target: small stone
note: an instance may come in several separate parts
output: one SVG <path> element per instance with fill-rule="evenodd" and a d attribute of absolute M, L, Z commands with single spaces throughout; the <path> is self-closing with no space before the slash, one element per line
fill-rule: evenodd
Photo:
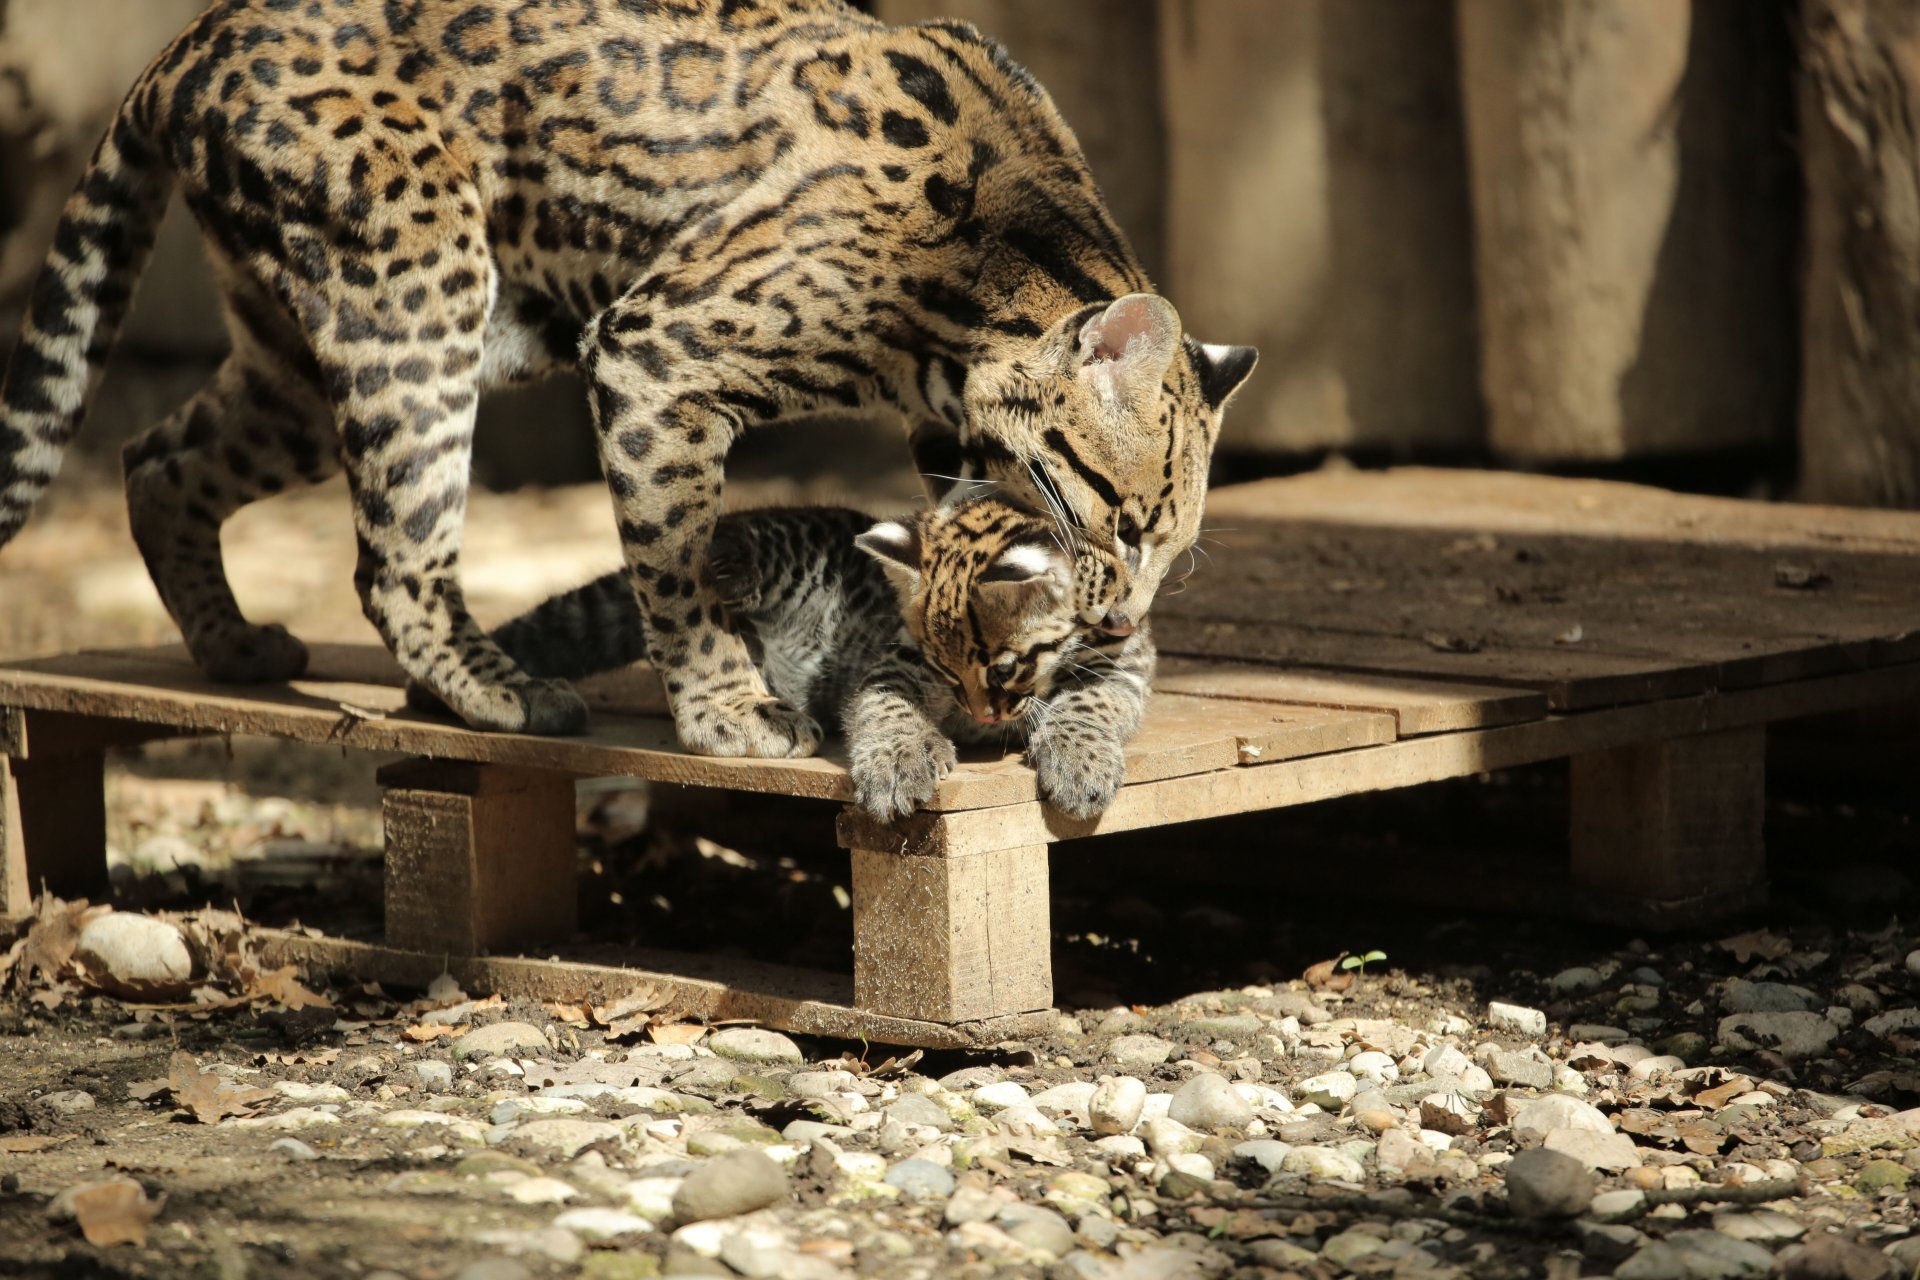
<path fill-rule="evenodd" d="M 986 1222 L 992 1220 L 1004 1206 L 1005 1202 L 983 1187 L 965 1186 L 957 1189 L 950 1198 L 945 1208 L 943 1216 L 945 1223 L 950 1226 L 958 1226 L 971 1222 Z"/>
<path fill-rule="evenodd" d="M 1365 1170 L 1358 1160 L 1339 1150 L 1323 1147 L 1295 1147 L 1283 1160 L 1282 1168 L 1283 1172 L 1354 1183 L 1365 1182 Z"/>
<path fill-rule="evenodd" d="M 1290 1241 L 1275 1239 L 1261 1239 L 1248 1242 L 1247 1251 L 1254 1260 L 1266 1267 L 1276 1270 L 1310 1274 L 1308 1270 L 1317 1258 L 1317 1254 Z"/>
<path fill-rule="evenodd" d="M 933 1099 L 923 1094 L 907 1093 L 885 1108 L 885 1114 L 890 1118 L 909 1125 L 934 1128 L 943 1132 L 953 1129 L 953 1120 L 950 1114 Z"/>
<path fill-rule="evenodd" d="M 1031 1098 L 1031 1105 L 1042 1112 L 1066 1116 L 1086 1116 L 1096 1086 L 1093 1082 L 1075 1081 L 1045 1089 Z"/>
<path fill-rule="evenodd" d="M 1785 1250 L 1777 1258 L 1783 1280 L 1897 1280 L 1912 1275 L 1911 1269 L 1897 1271 L 1890 1251 L 1882 1253 L 1839 1234 L 1824 1234 L 1802 1244 Z"/>
<path fill-rule="evenodd" d="M 562 1212 L 553 1221 L 553 1226 L 592 1240 L 607 1240 L 629 1235 L 647 1234 L 653 1230 L 653 1223 L 642 1217 L 624 1210 L 600 1207 L 582 1207 Z"/>
<path fill-rule="evenodd" d="M 1118 1135 L 1131 1133 L 1140 1120 L 1147 1095 L 1145 1085 L 1133 1076 L 1115 1076 L 1099 1083 L 1090 1099 L 1088 1111 L 1091 1129 L 1099 1135 Z"/>
<path fill-rule="evenodd" d="M 1113 1135 L 1096 1140 L 1092 1145 L 1094 1149 L 1118 1160 L 1137 1159 L 1146 1155 L 1145 1143 L 1138 1138 L 1130 1135 Z"/>
<path fill-rule="evenodd" d="M 1603 1222 L 1634 1219 L 1642 1216 L 1646 1199 L 1644 1191 L 1633 1189 L 1624 1189 L 1603 1192 L 1594 1196 L 1588 1210 L 1589 1216 Z"/>
<path fill-rule="evenodd" d="M 1257 999 L 1251 1003 L 1250 1008 L 1277 1018 L 1295 1017 L 1302 1026 L 1311 1026 L 1323 1024 L 1331 1020 L 1331 1014 L 1323 1007 L 1301 992 L 1281 991 L 1269 997 Z"/>
<path fill-rule="evenodd" d="M 1404 1175 L 1410 1170 L 1422 1168 L 1431 1158 L 1427 1147 L 1404 1130 L 1394 1129 L 1382 1134 L 1375 1148 L 1375 1160 L 1382 1174 L 1390 1176 Z"/>
<path fill-rule="evenodd" d="M 1003 1209 L 996 1220 L 997 1225 L 1016 1241 L 1030 1249 L 1062 1258 L 1073 1249 L 1073 1231 L 1061 1215 L 1051 1210 L 1016 1202 Z"/>
<path fill-rule="evenodd" d="M 1532 1219 L 1572 1218 L 1586 1211 L 1594 1197 L 1595 1175 L 1579 1160 L 1561 1153 L 1540 1148 L 1522 1151 L 1505 1165 L 1505 1182 L 1510 1207 L 1515 1216 Z"/>
<path fill-rule="evenodd" d="M 1359 1079 L 1369 1081 L 1377 1085 L 1387 1085 L 1399 1080 L 1399 1067 L 1391 1056 L 1380 1051 L 1362 1051 L 1344 1064 L 1347 1071 Z"/>
<path fill-rule="evenodd" d="M 1197 1151 L 1204 1141 L 1203 1136 L 1169 1117 L 1153 1117 L 1144 1122 L 1144 1136 L 1147 1149 L 1157 1156 L 1164 1157 L 1171 1154 Z"/>
<path fill-rule="evenodd" d="M 1497 1083 L 1539 1089 L 1550 1088 L 1555 1075 L 1551 1065 L 1520 1052 L 1496 1051 L 1489 1055 L 1485 1068 L 1491 1080 Z"/>
<path fill-rule="evenodd" d="M 1458 1079 L 1473 1065 L 1470 1059 L 1457 1047 L 1447 1044 L 1440 1044 L 1429 1050 L 1422 1062 L 1422 1067 L 1427 1074 L 1435 1079 Z"/>
<path fill-rule="evenodd" d="M 456 1039 L 451 1046 L 452 1057 L 457 1061 L 494 1058 L 506 1056 L 543 1055 L 551 1049 L 545 1035 L 537 1028 L 527 1023 L 508 1021 L 477 1028 Z"/>
<path fill-rule="evenodd" d="M 951 1171 L 931 1160 L 912 1158 L 894 1165 L 885 1173 L 884 1182 L 899 1189 L 903 1194 L 915 1199 L 943 1199 L 953 1194 L 956 1181 Z"/>
<path fill-rule="evenodd" d="M 1751 981 L 1735 978 L 1728 981 L 1722 992 L 1721 1001 L 1724 1012 L 1731 1014 L 1801 1011 L 1822 1008 L 1822 1000 L 1813 992 L 1803 987 L 1768 981 Z"/>
<path fill-rule="evenodd" d="M 1031 1099 L 1025 1088 L 1015 1081 L 1001 1081 L 976 1088 L 969 1097 L 969 1101 L 978 1109 L 984 1112 L 991 1112 L 1013 1107 L 1030 1105 Z"/>
<path fill-rule="evenodd" d="M 1386 1242 L 1376 1236 L 1357 1230 L 1348 1230 L 1332 1237 L 1322 1246 L 1320 1256 L 1331 1262 L 1340 1270 L 1350 1270 L 1354 1262 L 1383 1248 Z"/>
<path fill-rule="evenodd" d="M 84 924 L 74 945 L 74 959 L 84 962 L 88 977 L 110 993 L 131 998 L 154 994 L 160 989 L 181 987 L 192 979 L 192 957 L 181 931 L 174 925 L 136 913 L 111 911 Z"/>
<path fill-rule="evenodd" d="M 1806 1233 L 1807 1227 L 1777 1210 L 1760 1209 L 1755 1211 L 1717 1213 L 1713 1219 L 1714 1229 L 1726 1235 L 1763 1244 L 1776 1244 L 1797 1239 Z"/>
<path fill-rule="evenodd" d="M 320 1158 L 319 1153 L 309 1145 L 295 1138 L 284 1137 L 274 1141 L 269 1147 L 269 1151 L 295 1161 L 314 1161 Z"/>
<path fill-rule="evenodd" d="M 1644 1058 L 1632 1064 L 1628 1071 L 1629 1078 L 1634 1080 L 1651 1081 L 1675 1071 L 1684 1070 L 1686 1065 L 1680 1057 L 1671 1055 L 1656 1055 Z"/>
<path fill-rule="evenodd" d="M 1920 1235 L 1910 1235 L 1886 1246 L 1884 1252 L 1895 1264 L 1897 1276 L 1910 1277 L 1920 1271 Z M 1910 971 L 1913 967 L 1912 958 L 1915 953 L 1910 953 L 1908 964 Z"/>
<path fill-rule="evenodd" d="M 508 1197 L 518 1203 L 530 1205 L 563 1203 L 579 1194 L 575 1188 L 560 1180 L 544 1176 L 540 1176 L 513 1183 L 507 1189 Z"/>
<path fill-rule="evenodd" d="M 589 1147 L 602 1143 L 618 1144 L 622 1136 L 621 1128 L 609 1122 L 568 1118 L 547 1118 L 523 1122 L 512 1133 L 512 1145 L 524 1147 L 570 1159 Z"/>
<path fill-rule="evenodd" d="M 435 1094 L 445 1092 L 453 1086 L 453 1072 L 450 1064 L 435 1060 L 424 1060 L 411 1064 L 417 1082 L 424 1091 Z"/>
<path fill-rule="evenodd" d="M 1717 1027 L 1717 1038 L 1731 1049 L 1738 1051 L 1774 1050 L 1790 1058 L 1810 1057 L 1826 1052 L 1841 1030 L 1819 1013 L 1808 1011 L 1735 1014 L 1722 1018 Z"/>
<path fill-rule="evenodd" d="M 94 1109 L 97 1104 L 93 1095 L 83 1090 L 63 1090 L 45 1094 L 35 1100 L 37 1106 L 60 1115 L 70 1115 Z"/>
<path fill-rule="evenodd" d="M 715 1157 L 688 1176 L 674 1196 L 673 1205 L 676 1218 L 688 1222 L 728 1217 L 754 1210 L 784 1199 L 788 1193 L 787 1175 L 776 1162 L 758 1150 L 747 1149 Z"/>
<path fill-rule="evenodd" d="M 1262 1021 L 1249 1013 L 1196 1019 L 1182 1024 L 1181 1031 L 1188 1039 L 1223 1040 L 1234 1042 L 1246 1042 L 1263 1030 Z"/>
<path fill-rule="evenodd" d="M 1545 1035 L 1547 1028 L 1546 1015 L 1542 1011 L 1523 1006 L 1494 1001 L 1489 1004 L 1488 1021 L 1495 1028 L 1530 1037 L 1540 1037 Z"/>
<path fill-rule="evenodd" d="M 1242 1142 L 1233 1147 L 1232 1153 L 1236 1160 L 1248 1161 L 1258 1166 L 1270 1177 L 1280 1171 L 1286 1157 L 1292 1148 L 1288 1143 L 1268 1139 Z"/>
<path fill-rule="evenodd" d="M 1565 1129 L 1579 1129 L 1597 1133 L 1612 1134 L 1615 1128 L 1605 1115 L 1589 1104 L 1564 1094 L 1555 1094 L 1525 1102 L 1511 1120 L 1513 1138 L 1522 1143 L 1542 1143 L 1552 1131 Z"/>
<path fill-rule="evenodd" d="M 1579 995 L 1599 990 L 1606 981 L 1599 971 L 1589 967 L 1577 966 L 1559 972 L 1549 979 L 1548 988 L 1557 995 Z"/>
<path fill-rule="evenodd" d="M 789 1143 L 808 1144 L 819 1138 L 837 1140 L 854 1136 L 855 1131 L 846 1126 L 817 1121 L 801 1119 L 791 1122 L 781 1130 L 781 1137 Z"/>
<path fill-rule="evenodd" d="M 709 1048 L 718 1056 L 740 1062 L 796 1065 L 804 1062 L 804 1057 L 797 1045 L 787 1036 L 767 1029 L 748 1027 L 729 1027 L 713 1033 L 707 1042 Z"/>
<path fill-rule="evenodd" d="M 842 1070 L 795 1072 L 786 1079 L 786 1088 L 795 1097 L 811 1099 L 822 1099 L 855 1090 L 856 1080 L 852 1073 Z"/>
<path fill-rule="evenodd" d="M 1899 1162 L 1889 1159 L 1881 1158 L 1868 1161 L 1853 1181 L 1854 1188 L 1864 1194 L 1870 1195 L 1889 1190 L 1904 1190 L 1912 1179 L 1912 1172 Z"/>
<path fill-rule="evenodd" d="M 1616 1280 L 1733 1280 L 1737 1277 L 1768 1275 L 1773 1269 L 1773 1256 L 1768 1250 L 1752 1242 L 1736 1239 L 1708 1230 L 1681 1231 L 1644 1247 L 1615 1271 Z"/>
<path fill-rule="evenodd" d="M 1136 1069 L 1149 1069 L 1163 1064 L 1171 1057 L 1175 1046 L 1160 1037 L 1144 1034 L 1130 1034 L 1117 1037 L 1108 1048 L 1106 1057 L 1119 1065 Z"/>
<path fill-rule="evenodd" d="M 1358 1082 L 1354 1076 L 1344 1071 L 1332 1071 L 1310 1078 L 1296 1087 L 1296 1095 L 1301 1101 L 1313 1103 L 1330 1112 L 1338 1113 L 1358 1092 Z"/>
<path fill-rule="evenodd" d="M 1175 1092 L 1168 1114 L 1171 1119 L 1199 1131 L 1217 1133 L 1228 1130 L 1244 1131 L 1253 1118 L 1253 1108 L 1224 1077 L 1204 1072 L 1197 1075 Z"/>
<path fill-rule="evenodd" d="M 1571 1156 L 1590 1169 L 1612 1171 L 1638 1167 L 1642 1164 L 1642 1157 L 1630 1138 L 1620 1133 L 1600 1133 L 1577 1129 L 1561 1129 L 1547 1134 L 1543 1149 Z"/>
<path fill-rule="evenodd" d="M 453 1280 L 533 1280 L 533 1273 L 523 1264 L 515 1260 L 503 1258 L 492 1258 L 473 1263 L 453 1274 Z"/>

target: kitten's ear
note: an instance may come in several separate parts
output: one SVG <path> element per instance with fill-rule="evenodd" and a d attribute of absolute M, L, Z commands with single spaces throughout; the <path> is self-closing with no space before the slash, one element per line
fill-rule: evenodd
<path fill-rule="evenodd" d="M 1134 407 L 1156 395 L 1182 339 L 1181 320 L 1171 304 L 1155 294 L 1135 293 L 1120 298 L 1083 324 L 1078 341 L 1079 379 L 1107 401 L 1119 407 Z"/>
<path fill-rule="evenodd" d="M 1057 548 L 1024 542 L 1007 547 L 980 576 L 978 581 L 984 584 L 1022 584 L 1053 576 L 1064 576 L 1071 570 Z"/>
<path fill-rule="evenodd" d="M 1228 399 L 1242 386 L 1255 367 L 1258 359 L 1258 349 L 1248 346 L 1234 346 L 1195 343 L 1193 355 L 1203 394 L 1210 408 L 1217 410 L 1223 408 Z"/>
<path fill-rule="evenodd" d="M 855 538 L 855 545 L 879 561 L 891 576 L 901 576 L 908 580 L 917 578 L 920 570 L 921 552 L 918 528 L 892 521 L 882 521 Z"/>

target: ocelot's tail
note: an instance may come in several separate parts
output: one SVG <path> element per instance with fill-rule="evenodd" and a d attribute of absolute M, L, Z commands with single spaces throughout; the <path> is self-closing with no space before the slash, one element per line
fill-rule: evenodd
<path fill-rule="evenodd" d="M 96 151 L 60 219 L 50 253 L 39 274 L 0 395 L 0 548 L 13 538 L 57 472 L 124 317 L 173 186 L 173 174 L 165 159 L 148 141 L 133 116 L 134 96 L 130 96 Z"/>

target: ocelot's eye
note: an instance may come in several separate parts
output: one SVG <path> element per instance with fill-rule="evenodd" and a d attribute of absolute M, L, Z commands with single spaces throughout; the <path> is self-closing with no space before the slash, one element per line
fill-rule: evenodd
<path fill-rule="evenodd" d="M 1017 668 L 1017 660 L 1013 657 L 1006 657 L 990 665 L 989 672 L 996 681 L 1004 681 L 1013 677 Z"/>
<path fill-rule="evenodd" d="M 1122 513 L 1117 521 L 1116 532 L 1117 536 L 1124 545 L 1138 550 L 1144 533 L 1135 519 L 1131 514 Z"/>

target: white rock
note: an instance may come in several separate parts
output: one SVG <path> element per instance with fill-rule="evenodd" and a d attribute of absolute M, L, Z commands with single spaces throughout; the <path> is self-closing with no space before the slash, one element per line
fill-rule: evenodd
<path fill-rule="evenodd" d="M 1138 1138 L 1128 1135 L 1111 1135 L 1097 1140 L 1092 1144 L 1094 1148 L 1117 1159 L 1137 1158 L 1146 1155 L 1146 1144 Z"/>
<path fill-rule="evenodd" d="M 1330 1112 L 1336 1113 L 1356 1095 L 1358 1084 L 1356 1078 L 1348 1072 L 1336 1070 L 1313 1077 L 1301 1083 L 1296 1090 L 1297 1096 L 1304 1100 L 1315 1104 Z"/>
<path fill-rule="evenodd" d="M 1652 1081 L 1669 1073 L 1685 1069 L 1685 1062 L 1676 1056 L 1668 1055 L 1657 1055 L 1643 1058 L 1633 1063 L 1628 1070 L 1629 1079 L 1644 1081 Z"/>
<path fill-rule="evenodd" d="M 517 1203 L 529 1205 L 562 1203 L 577 1196 L 579 1192 L 568 1184 L 557 1179 L 545 1176 L 524 1178 L 508 1186 L 507 1195 Z"/>
<path fill-rule="evenodd" d="M 1394 1129 L 1382 1134 L 1375 1150 L 1376 1161 L 1382 1173 L 1391 1176 L 1400 1175 L 1426 1158 L 1426 1153 L 1421 1144 L 1404 1130 Z"/>
<path fill-rule="evenodd" d="M 512 1142 L 517 1145 L 527 1146 L 569 1158 L 577 1155 L 588 1147 L 603 1142 L 618 1143 L 622 1136 L 622 1128 L 609 1122 L 568 1118 L 543 1118 L 522 1123 L 513 1131 Z"/>
<path fill-rule="evenodd" d="M 313 1107 L 299 1107 L 279 1114 L 224 1121 L 224 1125 L 239 1129 L 260 1129 L 291 1130 L 312 1127 L 323 1127 L 337 1125 L 342 1122 L 339 1116 L 329 1111 Z"/>
<path fill-rule="evenodd" d="M 1713 1215 L 1713 1226 L 1716 1231 L 1735 1238 L 1765 1244 L 1778 1243 L 1799 1238 L 1806 1233 L 1807 1227 L 1781 1212 L 1767 1209 L 1758 1209 L 1747 1212 L 1724 1212 Z"/>
<path fill-rule="evenodd" d="M 1600 1222 L 1637 1218 L 1641 1213 L 1646 1199 L 1644 1191 L 1633 1189 L 1625 1189 L 1602 1192 L 1594 1197 L 1589 1208 L 1589 1215 Z"/>
<path fill-rule="evenodd" d="M 1488 1021 L 1494 1027 L 1520 1035 L 1532 1037 L 1544 1036 L 1548 1027 L 1545 1012 L 1527 1007 L 1495 1001 L 1489 1004 Z"/>
<path fill-rule="evenodd" d="M 1176 1153 L 1165 1157 L 1164 1162 L 1169 1169 L 1181 1172 L 1210 1182 L 1215 1176 L 1214 1166 L 1208 1158 L 1197 1153 Z"/>
<path fill-rule="evenodd" d="M 706 1043 L 715 1055 L 740 1061 L 767 1064 L 799 1064 L 805 1060 L 796 1044 L 788 1037 L 780 1033 L 760 1028 L 730 1027 L 713 1033 Z"/>
<path fill-rule="evenodd" d="M 1227 1129 L 1243 1130 L 1253 1117 L 1253 1108 L 1222 1076 L 1204 1072 L 1196 1075 L 1176 1092 L 1169 1110 L 1169 1118 L 1193 1129 L 1216 1133 Z"/>
<path fill-rule="evenodd" d="M 1143 1135 L 1147 1149 L 1157 1156 L 1162 1157 L 1173 1153 L 1197 1151 L 1205 1137 L 1173 1119 L 1160 1117 L 1147 1119 L 1143 1125 Z"/>
<path fill-rule="evenodd" d="M 1399 1067 L 1390 1055 L 1377 1051 L 1364 1051 L 1347 1060 L 1344 1067 L 1355 1077 L 1382 1085 L 1394 1083 L 1399 1079 Z"/>
<path fill-rule="evenodd" d="M 1611 1171 L 1639 1167 L 1643 1160 L 1630 1138 L 1623 1134 L 1609 1132 L 1604 1134 L 1583 1129 L 1563 1128 L 1548 1134 L 1543 1145 L 1547 1149 L 1572 1156 L 1594 1170 Z"/>
<path fill-rule="evenodd" d="M 1764 1012 L 1729 1015 L 1719 1021 L 1716 1038 L 1735 1051 L 1775 1050 L 1790 1058 L 1815 1056 L 1830 1048 L 1840 1029 L 1818 1012 L 1801 1011 L 1797 1012 Z"/>
<path fill-rule="evenodd" d="M 136 996 L 153 987 L 176 987 L 191 980 L 192 958 L 181 931 L 169 923 L 130 912 L 110 912 L 88 922 L 81 928 L 73 954 L 86 963 L 90 971 L 102 979 L 101 985 L 118 994 Z"/>
<path fill-rule="evenodd" d="M 1061 1132 L 1060 1126 L 1032 1105 L 1017 1105 L 1004 1108 L 995 1115 L 996 1123 L 1012 1131 L 1024 1131 L 1031 1134 L 1051 1134 Z"/>
<path fill-rule="evenodd" d="M 1095 1133 L 1103 1135 L 1129 1134 L 1140 1121 L 1147 1095 L 1145 1084 L 1132 1076 L 1115 1076 L 1100 1082 L 1091 1094 L 1088 1109 L 1091 1126 Z"/>
<path fill-rule="evenodd" d="M 642 1216 L 656 1221 L 672 1217 L 674 1196 L 684 1181 L 683 1177 L 650 1176 L 636 1179 L 624 1185 L 624 1193 L 630 1210 Z"/>
<path fill-rule="evenodd" d="M 1574 1129 L 1603 1134 L 1614 1134 L 1614 1127 L 1607 1117 L 1589 1104 L 1565 1094 L 1554 1094 L 1535 1099 L 1524 1104 L 1514 1116 L 1511 1126 L 1514 1138 L 1523 1143 L 1543 1143 L 1549 1134 L 1557 1130 Z"/>
<path fill-rule="evenodd" d="M 1293 1112 L 1294 1107 L 1290 1099 L 1279 1089 L 1263 1084 L 1251 1082 L 1236 1082 L 1233 1087 L 1254 1109 L 1285 1113 Z"/>
<path fill-rule="evenodd" d="M 1170 1042 L 1155 1036 L 1143 1034 L 1130 1034 L 1117 1037 L 1108 1048 L 1107 1057 L 1120 1065 L 1142 1069 L 1147 1069 L 1166 1063 L 1175 1048 Z"/>
<path fill-rule="evenodd" d="M 1033 1096 L 1031 1101 L 1035 1108 L 1064 1115 L 1083 1118 L 1087 1116 L 1091 1100 L 1096 1090 L 1096 1085 L 1089 1081 L 1077 1081 L 1051 1087 Z"/>
<path fill-rule="evenodd" d="M 1477 1064 L 1470 1064 L 1459 1076 L 1458 1082 L 1460 1089 L 1471 1092 L 1486 1092 L 1493 1090 L 1494 1084 L 1489 1073 Z"/>
<path fill-rule="evenodd" d="M 1296 1147 L 1283 1159 L 1283 1171 L 1312 1177 L 1357 1183 L 1365 1181 L 1365 1168 L 1351 1156 L 1333 1148 L 1319 1147 Z"/>
<path fill-rule="evenodd" d="M 653 1224 L 646 1219 L 622 1210 L 598 1207 L 583 1207 L 563 1212 L 554 1219 L 552 1225 L 589 1239 L 609 1239 L 625 1235 L 644 1234 L 653 1231 Z"/>
<path fill-rule="evenodd" d="M 968 1097 L 975 1108 L 984 1112 L 991 1112 L 1010 1107 L 1030 1105 L 1032 1100 L 1024 1087 L 1013 1081 L 1002 1081 L 978 1087 Z"/>
<path fill-rule="evenodd" d="M 1240 1143 L 1233 1148 L 1234 1156 L 1257 1163 L 1270 1176 L 1280 1171 L 1286 1157 L 1293 1148 L 1287 1143 L 1271 1140 L 1255 1140 Z"/>

